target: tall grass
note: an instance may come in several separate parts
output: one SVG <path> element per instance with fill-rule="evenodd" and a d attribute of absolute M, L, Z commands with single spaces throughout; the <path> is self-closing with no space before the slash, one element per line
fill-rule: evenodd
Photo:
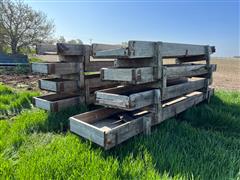
<path fill-rule="evenodd" d="M 24 111 L 20 114 L 10 120 L 0 121 L 0 177 L 4 178 L 29 179 L 235 179 L 240 178 L 240 119 L 239 115 L 240 107 L 240 92 L 234 92 L 218 91 L 210 104 L 203 103 L 196 107 L 190 109 L 175 119 L 170 119 L 153 128 L 151 136 L 139 135 L 133 138 L 111 150 L 106 152 L 94 144 L 73 134 L 68 131 L 68 117 L 81 112 L 86 111 L 86 107 L 80 106 L 66 110 L 56 114 L 51 114 L 42 110 L 34 109 Z"/>
<path fill-rule="evenodd" d="M 39 94 L 38 92 L 22 91 L 17 92 L 11 88 L 4 85 L 0 83 L 0 119 L 10 115 L 18 114 L 22 109 L 27 108 L 31 108 L 31 100 L 33 96 L 37 96 Z"/>

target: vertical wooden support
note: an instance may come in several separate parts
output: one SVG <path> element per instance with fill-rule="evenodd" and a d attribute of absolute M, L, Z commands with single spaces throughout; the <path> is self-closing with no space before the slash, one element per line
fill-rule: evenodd
<path fill-rule="evenodd" d="M 84 87 L 84 55 L 59 55 L 59 59 L 60 61 L 71 62 L 78 62 L 78 71 L 79 73 L 74 74 L 60 75 L 60 78 L 67 79 L 73 79 L 78 81 L 78 85 L 79 89 L 77 92 L 74 92 L 80 94 L 80 103 L 85 103 L 85 93 L 80 93 L 82 88 Z M 72 93 L 73 92 L 68 92 L 68 93 Z"/>
<path fill-rule="evenodd" d="M 151 124 L 152 126 L 151 118 L 152 120 L 151 116 L 146 116 L 144 117 L 143 118 L 143 127 L 144 131 L 143 131 L 145 135 L 150 135 L 151 133 Z"/>
<path fill-rule="evenodd" d="M 154 77 L 157 81 L 155 87 L 157 89 L 155 93 L 155 98 L 154 111 L 155 109 L 154 116 L 154 120 L 153 124 L 161 122 L 163 118 L 162 113 L 162 108 L 161 97 L 162 97 L 160 89 L 162 89 L 165 83 L 166 83 L 166 78 L 164 81 L 163 74 L 163 63 L 161 53 L 162 42 L 158 42 L 154 43 L 154 54 L 153 58 L 154 66 Z"/>
<path fill-rule="evenodd" d="M 208 87 L 212 82 L 212 70 L 210 64 L 210 52 L 211 50 L 209 45 L 208 45 L 206 46 L 205 47 L 205 53 L 206 63 L 208 70 L 207 79 L 206 84 L 204 90 L 207 102 L 209 103 L 210 101 L 210 97 L 211 97 L 208 92 L 209 92 L 209 88 Z"/>

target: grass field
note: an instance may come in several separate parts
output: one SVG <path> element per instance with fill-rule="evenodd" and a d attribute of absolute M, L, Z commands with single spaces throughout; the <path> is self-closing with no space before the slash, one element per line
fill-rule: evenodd
<path fill-rule="evenodd" d="M 86 111 L 86 107 L 78 107 L 72 108 L 57 114 L 50 114 L 42 110 L 33 108 L 27 109 L 23 106 L 24 110 L 20 112 L 16 116 L 0 121 L 0 179 L 37 179 L 41 178 L 48 179 L 127 179 L 216 179 L 240 179 L 240 91 L 217 91 L 210 104 L 202 104 L 196 107 L 190 109 L 176 118 L 168 120 L 153 128 L 151 136 L 139 135 L 111 150 L 106 152 L 97 146 L 69 132 L 68 127 L 68 117 L 81 112 Z M 22 97 L 21 91 L 17 93 L 8 87 L 1 85 L 0 94 L 10 95 L 14 92 L 14 97 Z M 0 99 L 1 105 L 6 103 Z"/>
<path fill-rule="evenodd" d="M 9 116 L 12 116 L 19 113 L 22 109 L 31 108 L 31 101 L 32 97 L 36 96 L 40 93 L 35 92 L 23 91 L 17 92 L 10 88 L 0 83 L 0 119 L 5 118 Z"/>

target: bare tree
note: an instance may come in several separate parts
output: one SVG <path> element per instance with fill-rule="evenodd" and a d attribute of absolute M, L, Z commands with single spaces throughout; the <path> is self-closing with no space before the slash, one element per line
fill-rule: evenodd
<path fill-rule="evenodd" d="M 1 35 L 0 39 L 2 38 L 5 44 L 11 47 L 12 53 L 17 53 L 22 48 L 30 47 L 36 44 L 36 43 L 40 43 L 48 39 L 52 34 L 54 30 L 54 26 L 53 21 L 48 20 L 46 14 L 40 11 L 36 11 L 22 1 L 0 0 L 0 25 L 4 33 L 0 34 Z"/>

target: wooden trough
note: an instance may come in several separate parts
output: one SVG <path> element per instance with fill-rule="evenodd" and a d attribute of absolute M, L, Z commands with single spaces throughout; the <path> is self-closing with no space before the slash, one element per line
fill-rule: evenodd
<path fill-rule="evenodd" d="M 59 43 L 56 47 L 59 58 L 59 62 L 32 63 L 32 72 L 44 74 L 53 76 L 54 77 L 39 80 L 39 89 L 46 90 L 57 94 L 37 97 L 35 99 L 35 106 L 40 108 L 54 112 L 59 111 L 65 108 L 76 105 L 81 103 L 86 104 L 91 104 L 95 101 L 94 96 L 94 91 L 115 86 L 118 83 L 112 82 L 101 82 L 100 75 L 100 69 L 103 67 L 108 67 L 113 66 L 113 61 L 109 60 L 106 61 L 102 60 L 95 61 L 92 57 L 92 47 L 88 45 L 82 45 Z M 98 47 L 94 47 L 95 51 L 99 49 Z M 77 96 L 72 97 L 72 94 L 77 94 Z M 107 47 L 100 49 L 105 49 L 109 47 Z"/>
<path fill-rule="evenodd" d="M 128 113 L 127 112 L 126 119 L 123 118 L 126 113 L 117 109 L 105 108 L 100 109 L 84 113 L 76 116 L 70 117 L 70 130 L 75 133 L 85 138 L 90 140 L 106 149 L 109 149 L 140 133 L 145 131 L 146 133 L 150 127 L 159 123 L 180 113 L 189 108 L 205 100 L 206 98 L 203 92 L 196 91 L 171 101 L 172 100 L 168 101 L 162 105 L 163 112 L 160 120 L 157 121 L 158 123 L 155 123 L 153 114 L 148 111 L 144 110 L 140 110 Z M 214 90 L 210 89 L 208 93 L 212 94 Z"/>
<path fill-rule="evenodd" d="M 95 110 L 70 117 L 70 130 L 75 133 L 107 149 L 111 148 L 142 132 L 146 134 L 150 134 L 152 126 L 156 125 L 169 118 L 173 117 L 191 107 L 196 105 L 205 100 L 208 102 L 214 91 L 210 86 L 212 82 L 212 74 L 216 69 L 216 65 L 210 63 L 210 55 L 215 52 L 215 47 L 207 45 L 200 45 L 184 44 L 161 42 L 137 41 L 129 41 L 126 46 L 118 45 L 92 44 L 92 46 L 84 45 L 58 44 L 57 49 L 60 62 L 54 63 L 40 63 L 31 65 L 34 72 L 47 74 L 56 76 L 57 77 L 39 80 L 39 88 L 57 93 L 35 98 L 35 106 L 51 111 L 58 111 L 70 106 L 76 105 L 80 103 L 89 104 L 93 103 L 106 107 Z M 162 62 L 167 58 L 176 58 L 175 64 L 167 64 Z M 206 62 L 199 65 L 199 61 Z"/>
<path fill-rule="evenodd" d="M 78 85 L 78 81 L 76 80 L 67 79 L 57 78 L 49 78 L 47 79 L 43 79 L 39 80 L 39 88 L 43 90 L 51 91 L 56 92 L 74 92 L 78 90 L 79 89 Z"/>
<path fill-rule="evenodd" d="M 95 91 L 95 104 L 107 107 L 100 109 L 70 117 L 70 130 L 75 133 L 107 149 L 111 148 L 142 132 L 150 134 L 151 130 L 151 126 L 158 124 L 167 119 L 172 117 L 205 100 L 209 101 L 214 90 L 208 86 L 212 83 L 212 74 L 216 69 L 216 65 L 210 64 L 210 54 L 215 53 L 215 48 L 207 45 L 194 45 L 158 42 L 129 41 L 127 47 L 113 47 L 109 49 L 98 48 L 101 51 L 93 51 L 94 58 L 116 58 L 114 61 L 114 67 L 105 67 L 101 69 L 101 80 L 104 82 L 117 82 L 121 84 L 120 86 Z M 176 64 L 163 64 L 163 58 L 176 58 Z M 194 63 L 203 60 L 207 63 L 201 64 Z"/>
<path fill-rule="evenodd" d="M 36 107 L 53 112 L 57 112 L 62 110 L 66 108 L 71 106 L 78 105 L 82 100 L 81 101 L 81 96 L 77 94 L 51 94 L 42 96 L 36 97 L 34 97 L 34 103 Z"/>

